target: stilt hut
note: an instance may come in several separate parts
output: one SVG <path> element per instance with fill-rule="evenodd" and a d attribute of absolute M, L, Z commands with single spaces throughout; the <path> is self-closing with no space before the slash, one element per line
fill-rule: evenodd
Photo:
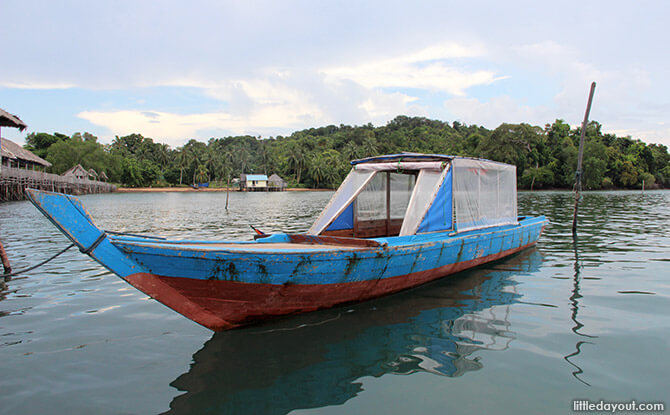
<path fill-rule="evenodd" d="M 3 157 L 2 158 L 3 151 L 3 145 L 1 137 L 1 127 L 10 127 L 17 128 L 21 131 L 25 130 L 28 126 L 17 116 L 11 114 L 0 108 L 0 175 L 2 171 L 2 165 Z"/>
<path fill-rule="evenodd" d="M 79 164 L 77 164 L 62 174 L 63 177 L 73 178 L 79 180 L 89 180 L 89 172 Z"/>
<path fill-rule="evenodd" d="M 10 140 L 2 138 L 0 139 L 1 145 L 2 163 L 7 167 L 21 168 L 36 171 L 44 171 L 46 167 L 50 167 L 52 164 Z"/>
<path fill-rule="evenodd" d="M 268 187 L 270 191 L 283 191 L 287 188 L 287 184 L 281 177 L 276 174 L 273 174 L 269 177 L 268 182 Z"/>
<path fill-rule="evenodd" d="M 89 179 L 92 180 L 98 180 L 99 176 L 97 172 L 92 168 L 91 167 L 88 171 Z"/>

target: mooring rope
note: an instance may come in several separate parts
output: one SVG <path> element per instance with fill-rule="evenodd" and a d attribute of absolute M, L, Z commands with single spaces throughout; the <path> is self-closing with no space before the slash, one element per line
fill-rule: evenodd
<path fill-rule="evenodd" d="M 64 253 L 71 248 L 76 245 L 73 243 L 67 247 L 62 250 L 46 260 L 39 263 L 33 266 L 6 274 L 0 274 L 1 277 L 10 277 L 31 271 L 51 261 L 57 257 Z"/>

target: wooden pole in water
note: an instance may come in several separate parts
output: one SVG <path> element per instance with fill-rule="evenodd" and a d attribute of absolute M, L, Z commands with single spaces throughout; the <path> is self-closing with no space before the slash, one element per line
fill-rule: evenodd
<path fill-rule="evenodd" d="M 4 269 L 4 273 L 9 275 L 12 271 L 9 261 L 1 241 L 0 242 L 0 258 Z"/>
<path fill-rule="evenodd" d="M 576 235 L 577 227 L 578 205 L 582 188 L 582 168 L 583 150 L 585 137 L 585 133 L 587 125 L 593 97 L 596 85 L 596 83 L 592 82 L 591 86 L 586 110 L 581 130 L 578 158 L 578 163 L 576 172 L 575 195 L 575 201 L 573 218 L 572 231 L 573 235 Z"/>
<path fill-rule="evenodd" d="M 231 176 L 227 175 L 226 201 L 225 208 L 226 212 L 228 209 L 229 194 L 230 186 L 230 177 Z"/>

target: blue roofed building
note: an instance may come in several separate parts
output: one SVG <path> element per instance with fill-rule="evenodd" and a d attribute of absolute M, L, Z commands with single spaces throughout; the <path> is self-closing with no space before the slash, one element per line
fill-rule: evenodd
<path fill-rule="evenodd" d="M 267 175 L 261 174 L 241 174 L 240 179 L 240 191 L 268 191 L 268 179 Z"/>

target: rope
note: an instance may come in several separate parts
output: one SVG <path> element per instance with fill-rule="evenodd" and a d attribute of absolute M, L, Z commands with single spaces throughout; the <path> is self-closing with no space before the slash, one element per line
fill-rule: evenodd
<path fill-rule="evenodd" d="M 75 246 L 74 242 L 70 245 L 54 255 L 48 259 L 35 265 L 22 270 L 21 270 L 6 274 L 1 274 L 0 276 L 5 277 L 10 277 L 31 271 L 51 261 L 57 257 L 64 253 L 71 248 Z"/>

